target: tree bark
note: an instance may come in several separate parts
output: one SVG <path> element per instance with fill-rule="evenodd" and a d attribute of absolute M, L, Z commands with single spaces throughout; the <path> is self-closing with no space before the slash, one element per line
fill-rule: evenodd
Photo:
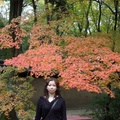
<path fill-rule="evenodd" d="M 117 28 L 118 16 L 118 6 L 119 8 L 118 4 L 118 0 L 114 0 L 115 12 L 115 22 L 114 26 L 114 30 L 115 32 Z"/>
<path fill-rule="evenodd" d="M 100 32 L 101 32 L 100 25 L 101 20 L 102 8 L 101 10 L 102 4 L 102 0 L 99 0 L 99 13 L 98 26 L 97 31 Z"/>
<path fill-rule="evenodd" d="M 9 23 L 10 23 L 13 18 L 18 18 L 16 17 L 21 16 L 23 4 L 23 0 L 10 0 L 10 10 Z"/>
<path fill-rule="evenodd" d="M 10 0 L 10 12 L 9 23 L 11 23 L 11 21 L 13 18 L 17 18 L 17 17 L 21 16 L 22 12 L 23 2 L 23 0 Z M 17 56 L 19 54 L 19 50 L 15 48 L 13 48 L 13 56 Z M 14 42 L 15 42 L 15 38 L 16 36 L 14 32 L 13 32 L 11 36 L 12 36 Z M 17 23 L 15 23 L 17 27 L 19 23 L 16 22 Z M 13 29 L 12 27 L 11 29 Z"/>
<path fill-rule="evenodd" d="M 33 7 L 34 11 L 34 21 L 36 24 L 37 20 L 36 7 L 35 0 L 32 0 Z"/>
<path fill-rule="evenodd" d="M 86 15 L 86 23 L 85 32 L 85 36 L 87 36 L 88 32 L 89 22 L 89 20 L 88 17 L 89 19 L 88 15 L 89 17 L 90 8 L 92 4 L 92 0 L 90 0 L 89 3 Z"/>

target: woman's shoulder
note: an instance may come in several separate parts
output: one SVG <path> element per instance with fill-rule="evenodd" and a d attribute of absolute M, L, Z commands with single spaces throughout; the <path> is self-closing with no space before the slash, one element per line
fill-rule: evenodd
<path fill-rule="evenodd" d="M 40 96 L 39 99 L 39 101 L 45 101 L 46 97 L 44 96 Z"/>
<path fill-rule="evenodd" d="M 45 99 L 47 97 L 45 96 L 40 96 L 40 99 Z"/>
<path fill-rule="evenodd" d="M 58 97 L 56 98 L 62 101 L 65 101 L 65 99 L 60 95 L 55 97 Z"/>

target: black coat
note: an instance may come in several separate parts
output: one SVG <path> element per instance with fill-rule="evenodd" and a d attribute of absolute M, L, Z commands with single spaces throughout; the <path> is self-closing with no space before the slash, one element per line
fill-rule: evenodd
<path fill-rule="evenodd" d="M 43 117 L 43 119 L 44 120 L 45 117 L 47 116 L 46 120 L 67 120 L 66 113 L 66 107 L 64 99 L 60 96 L 55 99 L 51 102 L 49 102 L 46 98 L 42 96 L 42 98 L 41 96 L 39 100 L 38 100 L 36 112 L 35 120 L 42 120 Z M 47 115 L 50 110 L 50 109 L 53 104 L 58 98 L 58 101 L 57 102 L 48 116 Z"/>

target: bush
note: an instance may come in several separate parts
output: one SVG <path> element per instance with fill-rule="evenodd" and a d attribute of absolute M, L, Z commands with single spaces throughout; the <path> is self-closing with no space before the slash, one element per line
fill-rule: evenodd
<path fill-rule="evenodd" d="M 94 120 L 120 120 L 120 89 L 116 89 L 114 90 L 115 94 L 115 98 L 112 98 L 108 95 L 104 94 L 100 94 L 96 95 L 93 99 L 93 101 L 90 107 L 92 111 L 92 115 Z"/>

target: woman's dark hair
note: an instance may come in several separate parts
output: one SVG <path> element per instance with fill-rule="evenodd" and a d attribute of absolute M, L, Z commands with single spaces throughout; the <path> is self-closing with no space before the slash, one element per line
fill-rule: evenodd
<path fill-rule="evenodd" d="M 54 81 L 56 85 L 57 88 L 55 93 L 55 97 L 58 95 L 60 95 L 60 88 L 58 80 L 55 78 L 51 77 L 50 79 L 46 80 L 46 83 L 44 87 L 44 97 L 45 95 L 48 99 L 48 92 L 47 87 L 50 81 Z"/>

